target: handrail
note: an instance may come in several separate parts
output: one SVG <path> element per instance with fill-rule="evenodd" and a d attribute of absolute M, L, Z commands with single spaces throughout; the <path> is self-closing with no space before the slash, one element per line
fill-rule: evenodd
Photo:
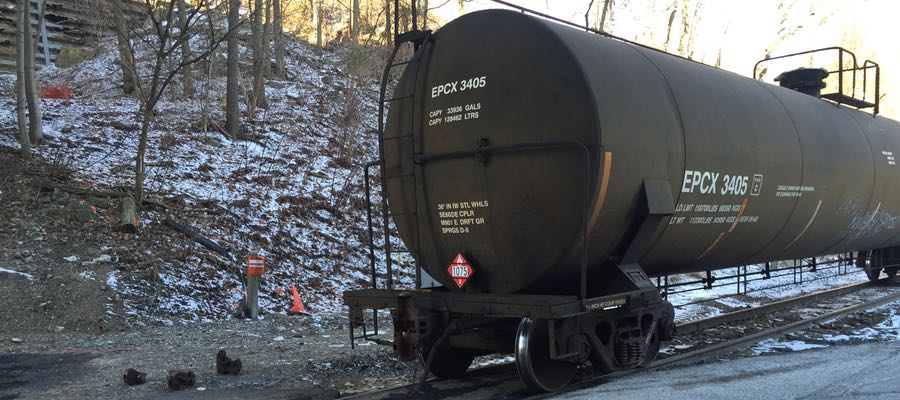
<path fill-rule="evenodd" d="M 782 59 L 831 50 L 837 50 L 840 52 L 846 52 L 850 54 L 853 61 L 854 69 L 858 68 L 857 60 L 855 54 L 839 46 L 831 46 L 822 48 L 793 53 L 772 57 L 765 58 L 759 61 L 754 65 L 753 74 L 753 79 L 760 79 L 757 75 L 758 68 L 761 64 L 775 60 Z M 839 70 L 843 70 L 844 66 L 840 63 Z"/>
<path fill-rule="evenodd" d="M 856 54 L 840 46 L 831 46 L 822 48 L 787 54 L 763 59 L 755 63 L 752 75 L 754 79 L 762 79 L 759 73 L 759 69 L 762 64 L 772 61 L 833 50 L 837 52 L 837 60 L 838 66 L 836 70 L 826 70 L 829 74 L 836 73 L 838 81 L 837 91 L 828 95 L 821 96 L 840 104 L 849 104 L 858 108 L 873 108 L 873 114 L 878 115 L 880 108 L 880 66 L 872 60 L 865 60 L 860 67 Z M 870 69 L 874 69 L 875 77 L 875 98 L 872 102 L 867 102 L 868 88 L 868 74 Z M 849 95 L 845 93 L 844 73 L 852 73 Z M 857 72 L 862 72 L 862 98 L 856 97 L 858 86 Z M 847 68 L 844 58 L 847 54 L 852 64 Z M 847 103 L 845 97 L 858 101 L 860 103 Z M 830 95 L 839 95 L 836 97 L 827 97 Z"/>
<path fill-rule="evenodd" d="M 866 60 L 863 64 L 863 98 L 866 98 L 867 83 L 868 69 L 873 68 L 875 69 L 875 99 L 874 114 L 878 114 L 880 105 L 880 65 L 875 62 L 870 60 Z"/>

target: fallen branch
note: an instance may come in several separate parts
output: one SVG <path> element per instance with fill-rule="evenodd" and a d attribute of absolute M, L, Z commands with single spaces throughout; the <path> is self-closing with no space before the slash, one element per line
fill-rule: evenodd
<path fill-rule="evenodd" d="M 227 267 L 237 270 L 236 273 L 243 288 L 245 283 L 242 269 L 236 265 L 237 263 L 236 259 L 225 249 L 220 245 L 214 241 L 201 235 L 193 229 L 187 226 L 170 219 L 164 219 L 163 224 L 178 232 L 182 233 L 192 240 L 200 244 L 215 253 L 223 257 L 231 263 Z"/>
<path fill-rule="evenodd" d="M 181 224 L 170 219 L 164 219 L 163 224 L 185 235 L 190 239 L 200 244 L 210 250 L 234 262 L 234 258 L 229 252 L 216 242 L 200 234 L 188 226 Z"/>

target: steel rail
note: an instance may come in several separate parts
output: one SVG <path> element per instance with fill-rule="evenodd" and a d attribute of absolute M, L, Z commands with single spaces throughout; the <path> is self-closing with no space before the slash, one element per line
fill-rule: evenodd
<path fill-rule="evenodd" d="M 538 399 L 551 398 L 557 394 L 586 388 L 604 381 L 637 373 L 689 362 L 701 361 L 707 358 L 743 348 L 750 344 L 812 326 L 822 322 L 858 311 L 873 308 L 900 300 L 900 292 L 785 325 L 764 330 L 750 335 L 658 360 L 645 367 L 590 377 L 573 383 L 561 391 L 536 395 L 528 392 L 498 393 L 495 397 L 506 399 Z M 715 326 L 731 322 L 745 320 L 771 312 L 856 292 L 864 289 L 876 287 L 887 280 L 883 279 L 877 282 L 867 282 L 824 290 L 730 313 L 677 325 L 678 334 L 693 333 Z M 510 367 L 515 363 L 505 363 L 470 369 L 464 380 L 474 377 L 472 385 L 476 385 L 491 375 L 510 375 L 509 379 L 514 379 L 515 369 Z M 378 399 L 397 398 L 398 393 L 407 393 L 415 384 L 409 384 L 345 397 L 351 399 Z M 465 392 L 460 385 L 455 385 L 454 396 Z M 429 382 L 437 381 L 432 378 Z"/>
<path fill-rule="evenodd" d="M 898 292 L 871 300 L 784 325 L 767 329 L 759 332 L 731 340 L 655 361 L 646 367 L 616 372 L 589 378 L 573 383 L 561 391 L 552 393 L 544 393 L 519 398 L 532 400 L 552 398 L 560 393 L 565 393 L 588 388 L 611 379 L 661 368 L 702 361 L 712 357 L 725 354 L 745 348 L 760 341 L 781 336 L 788 333 L 808 328 L 821 323 L 853 313 L 878 307 L 887 304 L 900 301 L 900 292 Z"/>
<path fill-rule="evenodd" d="M 710 327 L 723 324 L 747 319 L 761 315 L 769 312 L 781 310 L 794 306 L 813 302 L 850 293 L 875 286 L 876 282 L 867 281 L 862 283 L 845 286 L 812 293 L 765 304 L 766 305 L 736 311 L 692 322 L 688 322 L 676 326 L 677 334 L 694 333 Z"/>

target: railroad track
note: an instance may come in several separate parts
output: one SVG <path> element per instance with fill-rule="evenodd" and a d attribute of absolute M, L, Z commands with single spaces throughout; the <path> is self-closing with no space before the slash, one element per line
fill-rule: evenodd
<path fill-rule="evenodd" d="M 722 341 L 659 359 L 645 367 L 601 375 L 582 373 L 562 392 L 569 392 L 593 386 L 612 379 L 646 371 L 700 361 L 749 347 L 763 340 L 781 336 L 790 332 L 802 330 L 827 321 L 861 311 L 900 301 L 900 286 L 885 286 L 882 282 L 856 284 L 822 291 L 684 324 L 678 326 L 679 335 L 700 333 L 712 327 L 742 321 L 748 321 L 760 316 L 806 304 L 820 304 L 845 296 L 858 298 L 839 301 L 812 315 L 803 316 L 792 322 L 769 327 L 735 338 Z M 472 369 L 464 379 L 444 380 L 430 380 L 421 386 L 414 399 L 463 399 L 468 400 L 476 398 L 509 399 L 540 399 L 551 398 L 560 393 L 536 394 L 527 390 L 519 379 L 515 366 L 511 363 Z M 415 384 L 411 384 L 347 397 L 351 399 L 407 399 Z"/>

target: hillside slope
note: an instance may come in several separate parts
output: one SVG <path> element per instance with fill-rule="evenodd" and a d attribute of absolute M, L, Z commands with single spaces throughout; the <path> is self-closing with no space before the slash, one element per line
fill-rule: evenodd
<path fill-rule="evenodd" d="M 267 272 L 262 281 L 261 306 L 268 312 L 285 312 L 291 300 L 275 293 L 296 283 L 313 314 L 330 319 L 341 313 L 340 292 L 365 283 L 368 257 L 363 166 L 377 154 L 375 136 L 378 82 L 371 78 L 353 77 L 347 70 L 349 52 L 342 49 L 320 49 L 295 41 L 288 44 L 285 80 L 269 79 L 266 90 L 271 107 L 260 111 L 255 122 L 243 117 L 243 129 L 253 140 L 236 141 L 213 129 L 198 131 L 207 93 L 212 127 L 224 125 L 224 71 L 218 71 L 208 83 L 199 70 L 195 71 L 195 96 L 184 98 L 177 80 L 157 108 L 157 115 L 149 136 L 146 187 L 156 204 L 146 204 L 138 235 L 116 233 L 119 218 L 118 197 L 103 198 L 94 221 L 82 222 L 72 213 L 57 216 L 52 242 L 39 229 L 50 221 L 40 216 L 47 207 L 67 208 L 72 201 L 92 203 L 90 194 L 69 193 L 61 200 L 46 193 L 77 188 L 104 191 L 128 191 L 132 184 L 138 134 L 137 101 L 120 93 L 114 39 L 100 42 L 93 57 L 70 69 L 47 67 L 38 74 L 42 85 L 67 84 L 75 94 L 73 100 L 42 100 L 46 141 L 35 149 L 42 173 L 18 169 L 14 95 L 12 91 L 14 76 L 0 74 L 0 144 L 4 168 L 15 168 L 26 177 L 16 182 L 18 207 L 32 210 L 32 216 L 17 213 L 0 223 L 0 266 L 42 278 L 43 270 L 66 271 L 73 280 L 93 279 L 108 288 L 106 307 L 127 322 L 155 321 L 164 323 L 224 319 L 243 294 L 235 266 L 163 224 L 166 218 L 190 226 L 229 249 L 239 260 L 253 252 L 267 256 Z M 54 253 L 39 262 L 25 262 L 22 254 L 38 253 L 49 248 L 66 248 L 71 254 Z M 89 253 L 83 245 L 68 249 L 65 244 L 87 231 L 95 232 Z M 149 54 L 145 48 L 138 66 L 147 70 Z M 408 270 L 402 270 L 400 283 L 411 284 Z M 17 228 L 34 223 L 38 230 Z M 245 87 L 249 87 L 249 74 L 244 74 Z"/>

